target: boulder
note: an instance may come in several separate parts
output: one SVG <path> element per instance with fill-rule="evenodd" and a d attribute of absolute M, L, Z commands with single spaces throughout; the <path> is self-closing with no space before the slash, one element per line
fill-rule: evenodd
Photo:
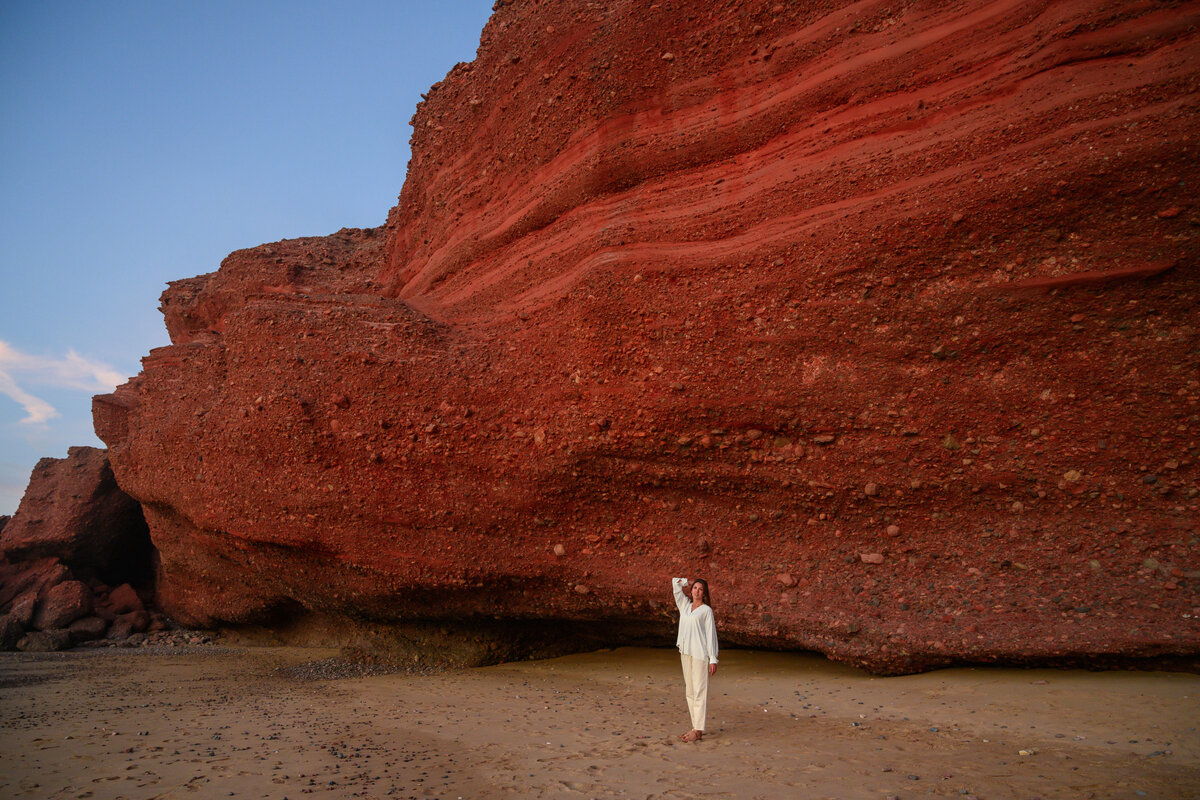
<path fill-rule="evenodd" d="M 24 635 L 17 644 L 17 649 L 26 652 L 48 652 L 66 650 L 71 648 L 72 642 L 71 634 L 65 629 L 52 629 L 41 631 L 34 631 Z"/>
<path fill-rule="evenodd" d="M 118 617 L 118 621 L 124 620 L 128 620 L 131 630 L 135 633 L 145 632 L 150 626 L 152 618 L 148 611 L 140 610 L 122 615 Z"/>
<path fill-rule="evenodd" d="M 55 558 L 43 558 L 30 561 L 11 562 L 7 560 L 0 560 L 0 610 L 9 609 L 18 598 L 28 595 L 37 597 L 45 593 L 50 587 L 74 578 L 70 570 Z"/>
<path fill-rule="evenodd" d="M 151 626 L 151 617 L 149 613 L 139 609 L 139 612 L 132 612 L 118 616 L 108 628 L 108 639 L 124 639 L 130 637 L 134 633 L 141 633 Z"/>
<path fill-rule="evenodd" d="M 110 639 L 124 639 L 133 634 L 146 631 L 151 625 L 151 615 L 145 611 L 134 611 L 116 617 L 109 628 L 107 636 Z"/>
<path fill-rule="evenodd" d="M 8 613 L 23 626 L 31 628 L 38 603 L 38 595 L 36 591 L 28 591 L 14 601 Z"/>
<path fill-rule="evenodd" d="M 127 620 L 114 619 L 107 629 L 106 638 L 110 640 L 117 641 L 125 639 L 133 633 L 132 624 Z"/>
<path fill-rule="evenodd" d="M 108 630 L 109 624 L 106 620 L 95 616 L 78 619 L 67 628 L 73 643 L 78 644 L 82 642 L 103 638 Z"/>
<path fill-rule="evenodd" d="M 88 587 L 80 581 L 64 581 L 49 589 L 41 599 L 32 623 L 33 627 L 39 630 L 59 629 L 64 628 L 77 619 L 90 613 L 92 605 L 91 593 Z"/>
<path fill-rule="evenodd" d="M 128 584 L 123 584 L 110 592 L 104 604 L 105 609 L 115 615 L 119 615 L 134 611 L 144 610 L 145 606 L 136 591 Z"/>

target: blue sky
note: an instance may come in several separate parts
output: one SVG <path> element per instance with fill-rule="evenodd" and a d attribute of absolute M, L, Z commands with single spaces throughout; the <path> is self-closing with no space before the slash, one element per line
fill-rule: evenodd
<path fill-rule="evenodd" d="M 381 224 L 400 191 L 408 158 L 409 120 L 422 93 L 458 62 L 472 60 L 493 0 L 358 2 L 222 2 L 73 2 L 0 0 L 0 515 L 14 512 L 38 457 L 63 457 L 71 444 L 102 446 L 91 431 L 90 398 L 137 373 L 142 355 L 168 342 L 157 300 L 167 281 L 213 271 L 229 251 L 276 240 Z"/>

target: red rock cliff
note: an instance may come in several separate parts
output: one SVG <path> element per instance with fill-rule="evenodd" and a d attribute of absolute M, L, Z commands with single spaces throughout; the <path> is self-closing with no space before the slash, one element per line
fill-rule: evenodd
<path fill-rule="evenodd" d="M 174 617 L 200 624 L 275 621 L 308 613 L 384 624 L 417 621 L 584 621 L 598 638 L 619 641 L 669 630 L 671 574 L 708 576 L 726 642 L 816 650 L 887 673 L 947 663 L 1183 655 L 1198 653 L 1200 346 L 1197 336 L 1198 2 L 997 2 L 988 3 L 504 2 L 484 29 L 476 61 L 456 66 L 416 110 L 409 175 L 385 227 L 234 252 L 216 273 L 171 284 L 162 301 L 173 344 L 150 354 L 139 377 L 95 403 L 95 419 L 122 487 L 142 502 L 161 558 L 160 599 Z"/>

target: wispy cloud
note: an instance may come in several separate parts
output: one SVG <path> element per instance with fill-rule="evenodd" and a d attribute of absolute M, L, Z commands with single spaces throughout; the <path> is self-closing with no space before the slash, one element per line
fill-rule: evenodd
<path fill-rule="evenodd" d="M 0 393 L 9 397 L 24 409 L 26 416 L 21 422 L 32 425 L 44 423 L 60 415 L 51 404 L 27 390 L 25 386 L 48 386 L 95 393 L 110 391 L 124 380 L 124 376 L 107 364 L 82 357 L 73 350 L 69 350 L 64 358 L 54 358 L 25 353 L 0 339 Z"/>

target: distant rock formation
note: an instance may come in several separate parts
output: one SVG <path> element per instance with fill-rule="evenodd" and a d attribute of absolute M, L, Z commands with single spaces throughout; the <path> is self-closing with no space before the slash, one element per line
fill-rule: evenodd
<path fill-rule="evenodd" d="M 0 649 L 57 650 L 104 637 L 119 641 L 147 630 L 165 630 L 170 624 L 158 611 L 148 612 L 139 591 L 151 598 L 153 594 L 153 547 L 139 506 L 116 485 L 105 451 L 89 447 L 72 447 L 66 459 L 42 458 L 33 470 L 30 483 L 15 515 L 0 530 Z"/>
<path fill-rule="evenodd" d="M 172 283 L 161 303 L 173 345 L 151 352 L 140 375 L 93 405 L 120 486 L 142 504 L 160 560 L 159 602 L 189 624 L 288 624 L 316 617 L 399 631 L 466 631 L 479 661 L 514 656 L 552 638 L 560 646 L 671 639 L 671 575 L 707 576 L 727 643 L 816 651 L 887 674 L 955 663 L 1095 662 L 1200 653 L 1200 558 L 1197 210 L 1200 4 L 967 3 L 499 3 L 472 63 L 457 65 L 416 110 L 408 178 L 385 227 L 271 244 L 231 254 L 218 272 Z"/>
<path fill-rule="evenodd" d="M 54 557 L 78 573 L 101 578 L 111 583 L 142 580 L 152 574 L 151 556 L 152 548 L 147 527 L 139 505 L 117 486 L 105 450 L 89 447 L 71 447 L 66 459 L 42 458 L 35 467 L 20 507 L 0 536 L 0 549 L 11 562 Z"/>

